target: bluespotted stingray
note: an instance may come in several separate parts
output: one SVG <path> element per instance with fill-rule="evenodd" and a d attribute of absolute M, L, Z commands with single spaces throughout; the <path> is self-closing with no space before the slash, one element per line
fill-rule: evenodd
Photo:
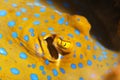
<path fill-rule="evenodd" d="M 91 26 L 85 17 L 78 15 L 71 15 L 67 13 L 60 12 L 55 9 L 52 9 L 43 5 L 39 3 L 34 3 L 34 1 L 30 0 L 1 0 L 0 3 L 0 80 L 102 80 L 104 79 L 104 75 L 109 73 L 111 69 L 117 65 L 119 60 L 119 56 L 116 52 L 109 50 L 103 46 L 97 41 L 93 38 L 91 36 L 89 33 Z"/>

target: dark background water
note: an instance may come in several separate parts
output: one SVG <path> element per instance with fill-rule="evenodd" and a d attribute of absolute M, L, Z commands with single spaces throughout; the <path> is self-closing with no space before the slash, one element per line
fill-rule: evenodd
<path fill-rule="evenodd" d="M 108 48 L 113 50 L 120 51 L 120 33 L 118 33 L 118 26 L 120 26 L 120 0 L 51 0 L 52 1 L 61 8 L 66 9 L 64 10 L 72 14 L 79 14 L 85 16 L 89 21 L 92 26 L 91 33 L 93 35 L 97 38 L 97 40 L 101 42 L 102 44 Z M 49 1 L 50 1 L 50 0 L 46 0 Z M 119 29 L 120 31 L 120 28 Z"/>

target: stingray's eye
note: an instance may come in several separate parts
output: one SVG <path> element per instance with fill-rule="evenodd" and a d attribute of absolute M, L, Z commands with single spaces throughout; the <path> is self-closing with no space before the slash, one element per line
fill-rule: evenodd
<path fill-rule="evenodd" d="M 73 47 L 72 42 L 72 41 L 65 39 L 67 38 L 62 39 L 61 37 L 57 36 L 56 36 L 53 43 L 54 43 L 54 45 L 57 49 L 58 50 L 60 51 L 62 55 L 65 55 L 71 52 Z"/>
<path fill-rule="evenodd" d="M 68 40 L 64 39 L 63 39 L 59 36 L 55 34 L 49 34 L 45 36 L 43 40 L 41 38 L 41 45 L 44 53 L 44 57 L 51 61 L 57 61 L 60 59 L 60 55 L 61 56 L 64 55 L 62 56 L 69 54 L 71 52 L 72 48 L 72 42 Z"/>
<path fill-rule="evenodd" d="M 63 40 L 59 38 L 58 39 L 58 43 L 57 43 L 59 47 L 63 48 L 64 49 L 69 49 L 71 46 L 71 42 Z"/>

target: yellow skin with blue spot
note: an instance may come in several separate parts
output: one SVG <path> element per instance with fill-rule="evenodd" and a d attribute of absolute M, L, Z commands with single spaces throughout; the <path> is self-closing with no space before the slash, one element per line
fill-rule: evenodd
<path fill-rule="evenodd" d="M 2 35 L 0 39 L 0 80 L 100 80 L 104 79 L 104 76 L 110 72 L 111 68 L 113 68 L 118 62 L 119 57 L 116 53 L 109 50 L 104 47 L 91 37 L 89 33 L 91 26 L 85 17 L 76 15 L 70 15 L 65 13 L 61 13 L 56 10 L 46 7 L 42 5 L 39 6 L 35 4 L 33 4 L 32 0 L 10 0 L 6 1 L 2 0 L 0 3 L 0 9 L 2 14 L 0 14 L 0 34 Z M 20 15 L 19 13 L 17 14 L 16 12 L 20 12 Z M 22 56 L 21 53 L 25 53 Z M 32 3 L 32 5 L 28 4 Z M 34 29 L 32 30 L 29 29 Z"/>

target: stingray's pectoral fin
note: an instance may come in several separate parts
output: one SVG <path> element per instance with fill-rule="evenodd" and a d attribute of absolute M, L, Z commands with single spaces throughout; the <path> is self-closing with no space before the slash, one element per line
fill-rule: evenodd
<path fill-rule="evenodd" d="M 86 35 L 89 35 L 89 32 L 91 28 L 91 26 L 86 18 L 82 16 L 76 15 L 71 15 L 73 16 L 69 16 L 69 22 L 71 26 L 77 29 L 82 33 Z"/>

